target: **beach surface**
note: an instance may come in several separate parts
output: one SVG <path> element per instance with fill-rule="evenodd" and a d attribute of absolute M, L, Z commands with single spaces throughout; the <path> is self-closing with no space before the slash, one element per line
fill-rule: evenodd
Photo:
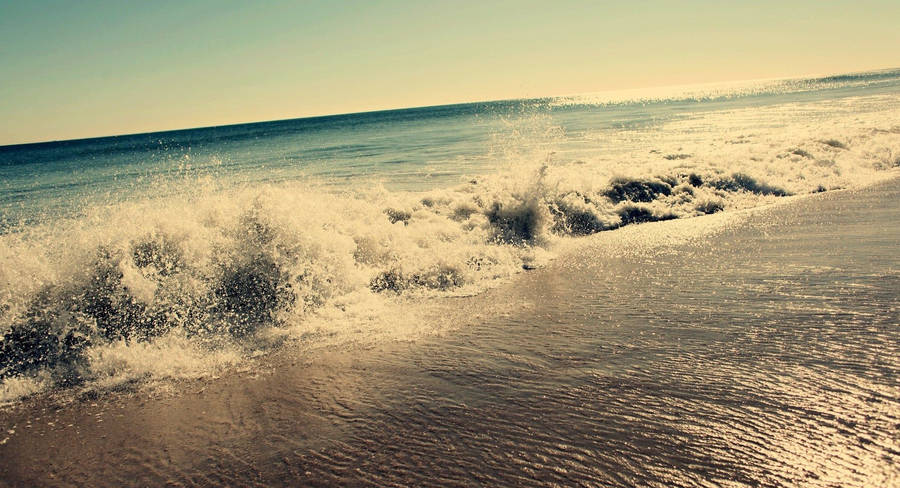
<path fill-rule="evenodd" d="M 896 178 L 875 186 L 786 199 L 762 208 L 631 226 L 575 240 L 558 259 L 476 296 L 409 302 L 409 314 L 428 324 L 428 332 L 393 338 L 372 338 L 307 351 L 288 346 L 215 379 L 177 381 L 166 390 L 137 389 L 65 399 L 40 394 L 0 411 L 0 486 L 335 486 L 339 485 L 418 486 L 896 486 L 900 481 L 900 262 L 900 181 Z"/>

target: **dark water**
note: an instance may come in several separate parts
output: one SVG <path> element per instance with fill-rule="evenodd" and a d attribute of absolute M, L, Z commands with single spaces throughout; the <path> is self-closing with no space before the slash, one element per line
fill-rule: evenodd
<path fill-rule="evenodd" d="M 650 224 L 599 235 L 548 266 L 477 297 L 439 300 L 428 306 L 433 320 L 455 324 L 450 332 L 405 343 L 372 343 L 325 352 L 301 360 L 289 353 L 272 359 L 270 369 L 184 386 L 173 396 L 118 395 L 92 404 L 90 397 L 64 407 L 39 403 L 2 414 L 3 423 L 16 431 L 0 448 L 0 476 L 8 484 L 94 485 L 514 486 L 896 486 L 900 477 L 900 255 L 900 191 L 896 180 L 871 189 L 828 193 L 759 211 L 734 223 L 721 216 L 703 217 L 713 231 L 683 243 L 665 236 L 696 235 L 696 219 Z"/>

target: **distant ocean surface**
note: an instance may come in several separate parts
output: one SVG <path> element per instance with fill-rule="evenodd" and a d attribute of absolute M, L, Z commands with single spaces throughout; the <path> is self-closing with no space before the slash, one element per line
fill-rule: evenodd
<path fill-rule="evenodd" d="M 122 482 L 204 484 L 284 483 L 302 478 L 310 485 L 350 483 L 438 485 L 579 483 L 618 486 L 833 486 L 845 481 L 882 486 L 897 482 L 898 356 L 897 178 L 900 174 L 900 69 L 816 78 L 735 83 L 451 105 L 0 147 L 0 381 L 1 473 L 10 483 L 44 484 L 46 473 L 75 485 Z M 85 444 L 116 458 L 106 435 L 132 450 L 127 478 L 103 477 L 105 467 L 76 460 Z M 151 425 L 142 430 L 122 419 L 114 428 L 92 423 L 112 407 Z M 129 403 L 129 394 L 180 398 L 151 408 Z M 182 457 L 159 458 L 161 438 L 183 447 Z M 180 389 L 199 384 L 223 397 L 215 401 Z M 83 443 L 57 451 L 46 439 Z M 440 464 L 443 455 L 464 463 L 456 467 Z M 26 465 L 34 457 L 49 456 L 41 466 Z"/>
<path fill-rule="evenodd" d="M 602 93 L 576 96 L 475 103 L 330 116 L 153 133 L 0 147 L 0 229 L 6 230 L 28 224 L 93 212 L 97 207 L 115 205 L 123 201 L 174 195 L 191 195 L 210 186 L 221 189 L 303 181 L 316 186 L 351 191 L 376 183 L 390 191 L 409 190 L 419 191 L 452 186 L 471 176 L 504 170 L 518 172 L 540 160 L 559 165 L 621 159 L 632 150 L 640 153 L 628 165 L 654 165 L 660 157 L 677 156 L 677 148 L 665 145 L 712 141 L 742 130 L 764 130 L 778 132 L 803 119 L 806 110 L 821 111 L 805 128 L 812 129 L 833 106 L 860 97 L 883 96 L 892 101 L 900 83 L 900 71 L 895 70 L 820 78 L 708 85 Z M 708 117 L 710 123 L 730 116 L 727 127 L 703 128 L 701 120 Z M 719 157 L 732 157 L 725 147 Z M 654 155 L 653 150 L 674 152 Z"/>

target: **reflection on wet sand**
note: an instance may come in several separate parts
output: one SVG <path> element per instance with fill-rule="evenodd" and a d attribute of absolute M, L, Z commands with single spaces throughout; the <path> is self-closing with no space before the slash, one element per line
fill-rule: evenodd
<path fill-rule="evenodd" d="M 727 486 L 892 486 L 898 482 L 900 379 L 900 259 L 895 250 L 900 238 L 900 192 L 895 181 L 867 190 L 829 193 L 753 212 L 739 223 L 720 216 L 643 225 L 599 235 L 549 265 L 476 297 L 434 300 L 416 312 L 452 327 L 449 332 L 408 341 L 369 342 L 292 359 L 291 350 L 260 361 L 262 368 L 203 383 L 189 383 L 172 395 L 125 394 L 63 405 L 41 402 L 2 413 L 3 426 L 15 431 L 0 448 L 1 476 L 7 484 L 114 485 L 363 485 L 470 486 L 474 485 Z M 696 225 L 710 225 L 702 240 L 697 237 Z"/>

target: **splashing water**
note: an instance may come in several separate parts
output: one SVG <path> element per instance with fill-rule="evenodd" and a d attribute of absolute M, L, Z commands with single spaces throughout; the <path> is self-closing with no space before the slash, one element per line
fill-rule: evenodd
<path fill-rule="evenodd" d="M 360 329 L 371 332 L 397 323 L 388 317 L 394 303 L 477 293 L 554 258 L 561 245 L 575 238 L 641 223 L 693 217 L 766 205 L 783 197 L 867 185 L 894 175 L 900 163 L 897 78 L 881 74 L 862 83 L 856 78 L 779 85 L 805 87 L 692 99 L 689 107 L 673 110 L 683 97 L 622 105 L 614 111 L 607 102 L 490 104 L 369 115 L 365 121 L 350 118 L 295 122 L 299 127 L 265 124 L 174 133 L 172 147 L 200 146 L 177 159 L 118 138 L 51 147 L 2 147 L 3 170 L 10 192 L 2 201 L 4 234 L 0 235 L 0 394 L 5 402 L 54 386 L 104 388 L 141 378 L 192 377 L 233 366 L 288 339 L 313 342 Z M 101 161 L 71 176 L 71 161 L 83 161 L 86 153 Z M 54 194 L 67 180 L 73 187 Z"/>

